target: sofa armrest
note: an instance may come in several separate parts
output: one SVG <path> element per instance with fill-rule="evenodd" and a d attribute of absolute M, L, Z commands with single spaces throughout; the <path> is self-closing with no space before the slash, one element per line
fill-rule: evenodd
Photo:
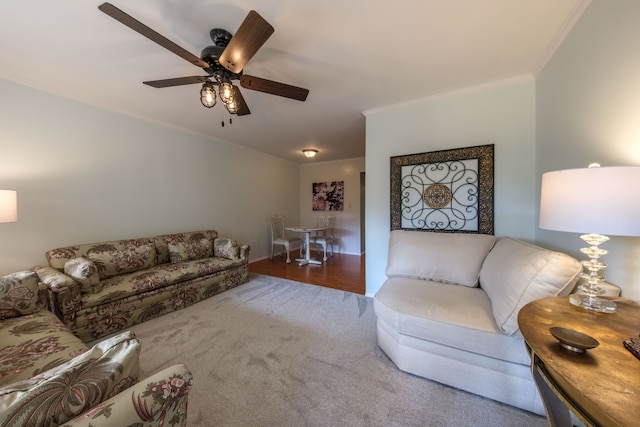
<path fill-rule="evenodd" d="M 31 269 L 38 275 L 39 280 L 46 288 L 48 296 L 47 300 L 49 310 L 58 316 L 68 326 L 72 326 L 75 318 L 75 314 L 81 307 L 81 284 L 69 276 L 58 270 L 48 266 L 36 266 Z"/>
<path fill-rule="evenodd" d="M 39 280 L 43 283 L 53 292 L 58 292 L 65 288 L 79 287 L 80 285 L 76 280 L 62 272 L 52 267 L 39 265 L 32 268 L 32 269 L 38 276 Z"/>
<path fill-rule="evenodd" d="M 249 255 L 251 247 L 247 244 L 243 244 L 239 246 L 239 253 L 240 257 L 243 261 L 244 264 L 248 264 L 249 260 Z"/>
<path fill-rule="evenodd" d="M 0 425 L 5 426 L 23 425 L 27 426 L 48 426 L 59 425 L 81 414 L 135 384 L 139 376 L 139 364 L 140 342 L 130 330 L 102 341 L 68 361 L 41 372 L 32 377 L 9 384 L 0 389 Z"/>
<path fill-rule="evenodd" d="M 182 426 L 186 425 L 188 393 L 192 385 L 192 373 L 183 365 L 174 365 L 138 382 L 134 385 L 105 401 L 65 424 L 64 427 L 81 426 L 90 427 L 103 427 L 133 425 L 162 425 Z"/>

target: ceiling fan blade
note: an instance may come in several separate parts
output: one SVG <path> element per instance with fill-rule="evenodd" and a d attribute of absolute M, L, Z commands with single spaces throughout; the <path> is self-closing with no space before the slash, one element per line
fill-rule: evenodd
<path fill-rule="evenodd" d="M 246 102 L 241 93 L 241 92 L 237 86 L 233 86 L 233 90 L 234 90 L 233 96 L 239 108 L 236 114 L 239 116 L 247 115 L 251 113 Z"/>
<path fill-rule="evenodd" d="M 243 75 L 240 79 L 241 86 L 244 88 L 293 99 L 301 101 L 305 101 L 309 92 L 308 89 L 298 87 L 285 84 L 253 76 Z"/>
<path fill-rule="evenodd" d="M 252 9 L 229 42 L 219 59 L 220 64 L 232 72 L 237 74 L 241 72 L 246 64 L 255 54 L 271 35 L 274 31 L 274 28 L 256 12 Z"/>
<path fill-rule="evenodd" d="M 151 40 L 191 63 L 202 68 L 209 68 L 210 66 L 207 62 L 194 55 L 163 36 L 108 2 L 106 2 L 97 7 L 99 10 Z"/>
<path fill-rule="evenodd" d="M 168 79 L 159 80 L 151 81 L 146 81 L 142 83 L 151 86 L 155 88 L 162 88 L 176 86 L 192 84 L 201 83 L 208 81 L 208 77 L 204 76 L 192 76 L 188 77 L 184 77 Z"/>

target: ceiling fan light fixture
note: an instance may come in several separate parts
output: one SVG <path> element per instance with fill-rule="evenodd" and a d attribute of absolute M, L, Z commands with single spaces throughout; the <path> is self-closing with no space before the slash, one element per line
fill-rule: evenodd
<path fill-rule="evenodd" d="M 203 86 L 200 92 L 200 97 L 202 105 L 208 108 L 212 108 L 216 103 L 216 96 L 213 83 L 208 81 L 203 84 Z"/>
<path fill-rule="evenodd" d="M 224 104 L 227 110 L 230 114 L 235 114 L 237 113 L 239 109 L 237 104 L 233 98 L 228 102 Z"/>
<path fill-rule="evenodd" d="M 216 103 L 218 94 L 230 113 L 243 116 L 251 113 L 240 91 L 239 87 L 301 101 L 305 101 L 310 90 L 307 89 L 243 74 L 244 67 L 274 32 L 274 28 L 254 10 L 250 11 L 234 35 L 223 29 L 215 28 L 210 31 L 210 37 L 214 44 L 203 49 L 199 58 L 110 3 L 106 2 L 98 6 L 99 10 L 117 21 L 206 72 L 208 76 L 199 75 L 142 82 L 154 88 L 162 88 L 193 84 L 203 84 L 200 94 L 201 103 L 207 108 L 212 108 Z M 231 80 L 240 80 L 239 85 L 233 86 Z"/>
<path fill-rule="evenodd" d="M 226 104 L 230 104 L 233 100 L 233 96 L 234 92 L 233 85 L 229 82 L 222 82 L 219 86 L 219 93 L 221 101 Z"/>
<path fill-rule="evenodd" d="M 306 149 L 302 150 L 302 151 L 306 158 L 312 158 L 316 156 L 318 152 L 318 150 L 312 149 Z"/>

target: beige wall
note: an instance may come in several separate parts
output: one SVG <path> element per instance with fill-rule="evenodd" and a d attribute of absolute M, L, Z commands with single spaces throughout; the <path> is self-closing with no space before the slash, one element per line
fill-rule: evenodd
<path fill-rule="evenodd" d="M 521 78 L 441 96 L 429 98 L 365 113 L 367 138 L 366 147 L 366 293 L 372 297 L 386 279 L 385 273 L 390 225 L 390 157 L 432 151 L 489 144 L 494 144 L 494 197 L 495 235 L 508 236 L 532 241 L 535 233 L 535 103 L 533 78 L 528 75 Z"/>
<path fill-rule="evenodd" d="M 543 173 L 554 170 L 585 167 L 593 161 L 605 166 L 619 166 L 640 165 L 640 54 L 640 26 L 637 21 L 640 14 L 640 3 L 636 0 L 618 0 L 614 1 L 594 0 L 590 4 L 563 43 L 536 79 L 537 133 L 536 158 L 536 178 L 539 184 Z M 602 273 L 606 279 L 622 288 L 622 295 L 640 301 L 640 237 L 610 236 L 611 240 L 601 246 L 610 252 L 601 259 L 609 266 Z M 576 233 L 555 232 L 538 229 L 536 238 L 544 244 L 567 252 L 579 259 L 585 259 L 578 249 L 586 246 Z M 640 191 L 638 183 L 628 183 L 630 191 Z M 598 195 L 594 193 L 594 202 L 598 203 Z"/>
<path fill-rule="evenodd" d="M 12 189 L 18 192 L 18 223 L 0 224 L 0 275 L 45 263 L 44 252 L 55 247 L 123 238 L 141 237 L 173 232 L 213 228 L 221 234 L 252 245 L 251 259 L 265 258 L 270 250 L 269 216 L 276 211 L 286 215 L 294 222 L 298 221 L 300 202 L 296 191 L 291 191 L 290 185 L 299 181 L 299 165 L 186 131 L 100 109 L 0 79 L 0 189 Z"/>
<path fill-rule="evenodd" d="M 334 252 L 356 255 L 360 255 L 365 251 L 361 246 L 360 219 L 360 173 L 364 172 L 365 158 L 360 158 L 340 161 L 326 162 L 316 162 L 300 166 L 300 189 L 299 193 L 300 207 L 300 220 L 302 224 L 311 225 L 316 224 L 316 217 L 320 215 L 331 214 L 336 216 Z M 317 182 L 329 182 L 332 181 L 344 181 L 344 211 L 326 211 L 320 212 L 312 210 L 312 183 Z"/>

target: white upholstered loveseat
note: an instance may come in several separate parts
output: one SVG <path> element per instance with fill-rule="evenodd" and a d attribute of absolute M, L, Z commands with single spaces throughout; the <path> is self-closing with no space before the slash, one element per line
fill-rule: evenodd
<path fill-rule="evenodd" d="M 545 411 L 530 373 L 530 360 L 517 324 L 517 315 L 522 306 L 535 299 L 570 293 L 580 276 L 581 264 L 572 257 L 510 238 L 496 238 L 491 235 L 405 231 L 397 230 L 391 233 L 386 273 L 388 278 L 374 297 L 374 309 L 377 316 L 377 334 L 379 346 L 401 370 L 542 415 Z"/>

